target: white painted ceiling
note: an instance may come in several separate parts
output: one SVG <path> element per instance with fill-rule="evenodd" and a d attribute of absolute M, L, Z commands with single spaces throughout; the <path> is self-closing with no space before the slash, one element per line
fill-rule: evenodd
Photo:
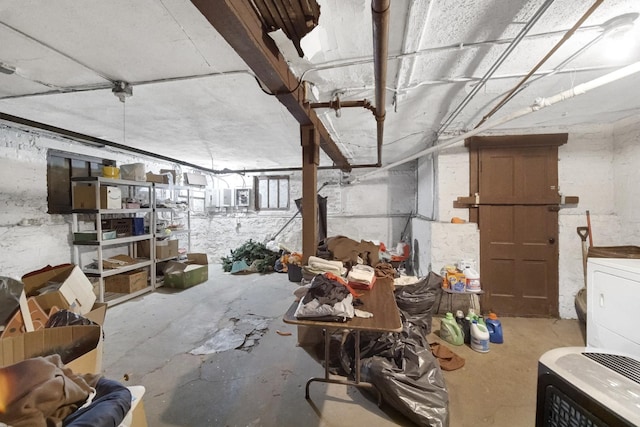
<path fill-rule="evenodd" d="M 212 169 L 240 169 L 296 167 L 301 165 L 299 124 L 274 96 L 264 94 L 249 68 L 189 0 L 55 0 L 0 0 L 0 62 L 17 70 L 14 74 L 0 74 L 0 112 L 120 143 Z M 545 0 L 391 0 L 385 129 L 382 159 L 383 165 L 398 161 L 433 144 L 438 134 L 443 139 L 475 127 L 479 121 L 562 37 L 595 2 L 584 0 L 555 0 L 481 90 L 444 130 L 440 127 L 541 6 Z M 281 31 L 270 33 L 297 76 L 318 88 L 318 101 L 329 101 L 337 94 L 342 101 L 367 99 L 374 103 L 371 3 L 367 0 L 320 0 L 321 12 L 318 26 L 302 40 L 305 58 L 299 58 L 294 47 Z M 640 13 L 639 0 L 605 0 L 578 30 L 541 68 L 528 87 L 494 115 L 496 119 L 534 102 L 535 98 L 548 97 L 640 59 L 640 19 L 632 31 L 637 43 L 626 58 L 612 59 L 605 55 L 612 50 L 602 24 L 624 13 Z M 640 112 L 640 77 L 635 75 L 501 126 L 516 133 L 524 129 L 613 122 Z M 316 110 L 338 147 L 353 165 L 376 163 L 376 121 L 369 110 L 343 107 L 339 118 L 333 110 Z M 133 96 L 122 103 L 111 93 L 112 81 L 125 81 L 133 84 Z M 601 39 L 566 64 L 566 60 L 596 38 Z M 331 165 L 329 157 L 323 156 L 322 165 Z M 319 42 L 320 50 L 314 52 L 313 40 Z"/>

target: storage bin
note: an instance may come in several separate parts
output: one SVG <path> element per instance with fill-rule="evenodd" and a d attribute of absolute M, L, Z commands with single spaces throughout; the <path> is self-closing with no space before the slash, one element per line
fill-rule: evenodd
<path fill-rule="evenodd" d="M 102 220 L 102 225 L 103 229 L 108 229 L 115 230 L 118 237 L 141 235 L 145 234 L 144 231 L 144 218 L 117 218 L 113 219 L 108 219 Z"/>
<path fill-rule="evenodd" d="M 301 282 L 303 277 L 302 272 L 302 268 L 299 266 L 295 264 L 290 264 L 290 262 L 287 266 L 288 277 L 289 281 L 294 282 Z"/>
<path fill-rule="evenodd" d="M 93 231 L 94 232 L 89 231 L 89 232 L 74 232 L 74 242 L 94 241 L 98 241 L 97 232 Z M 118 236 L 115 230 L 102 230 L 102 240 L 107 240 L 114 239 Z"/>
<path fill-rule="evenodd" d="M 134 163 L 130 164 L 120 165 L 120 173 L 121 179 L 125 180 L 140 181 L 146 181 L 145 167 L 144 163 Z"/>

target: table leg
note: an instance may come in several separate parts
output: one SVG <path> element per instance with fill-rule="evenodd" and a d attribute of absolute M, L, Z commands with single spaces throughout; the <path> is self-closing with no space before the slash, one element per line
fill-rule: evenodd
<path fill-rule="evenodd" d="M 374 390 L 376 392 L 378 399 L 378 406 L 380 407 L 382 403 L 382 397 L 380 391 L 371 383 L 365 382 L 361 382 L 360 367 L 361 367 L 360 358 L 360 330 L 355 331 L 355 381 L 347 380 L 333 379 L 329 377 L 329 357 L 330 335 L 327 329 L 323 329 L 325 336 L 325 347 L 324 351 L 325 357 L 325 374 L 324 378 L 313 377 L 308 380 L 305 387 L 305 398 L 310 400 L 309 387 L 312 382 L 320 382 L 337 384 L 348 385 Z"/>

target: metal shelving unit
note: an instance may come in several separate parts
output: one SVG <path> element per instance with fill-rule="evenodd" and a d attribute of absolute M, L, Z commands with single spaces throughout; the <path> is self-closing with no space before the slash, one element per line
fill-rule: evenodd
<path fill-rule="evenodd" d="M 150 207 L 130 209 L 105 209 L 101 208 L 89 209 L 72 209 L 72 226 L 73 232 L 84 232 L 88 231 L 96 233 L 96 240 L 73 240 L 73 247 L 74 263 L 79 266 L 88 277 L 98 278 L 98 301 L 113 305 L 133 298 L 155 289 L 155 237 L 153 231 L 155 227 L 153 211 L 153 194 L 152 183 L 99 177 L 78 177 L 72 179 L 72 205 L 76 207 L 76 186 L 94 187 L 95 206 L 101 206 L 101 187 L 116 187 L 126 191 L 127 196 L 132 196 L 137 191 L 147 192 Z M 149 230 L 143 234 L 107 239 L 103 239 L 102 220 L 109 216 L 114 216 L 118 218 L 128 218 L 137 217 L 141 214 L 150 214 Z M 147 267 L 149 280 L 148 284 L 145 288 L 126 294 L 105 291 L 105 278 Z M 140 262 L 111 269 L 104 268 L 105 254 L 106 249 L 120 249 L 128 255 Z M 143 241 L 149 241 L 151 256 L 148 260 L 137 258 L 137 243 Z M 82 218 L 84 223 L 94 222 L 94 230 L 84 230 L 80 227 Z M 88 253 L 96 255 L 92 263 L 83 262 Z"/>
<path fill-rule="evenodd" d="M 180 244 L 184 242 L 188 253 L 191 247 L 191 188 L 187 186 L 171 185 L 167 184 L 153 183 L 152 189 L 153 197 L 153 210 L 154 234 L 155 240 L 160 239 L 178 240 Z M 178 229 L 171 229 L 171 233 L 160 232 L 156 229 L 160 223 L 167 221 L 173 226 L 177 222 L 184 222 L 183 227 Z M 163 258 L 155 258 L 155 263 L 179 259 L 179 255 Z M 156 280 L 156 287 L 162 286 L 162 280 Z M 164 205 L 168 201 L 170 206 Z M 180 205 L 184 206 L 181 208 L 177 207 Z"/>

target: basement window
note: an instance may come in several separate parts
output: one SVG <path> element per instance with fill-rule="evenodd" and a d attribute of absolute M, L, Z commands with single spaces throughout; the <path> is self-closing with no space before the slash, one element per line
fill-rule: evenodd
<path fill-rule="evenodd" d="M 254 184 L 255 204 L 256 210 L 289 210 L 289 188 L 289 176 L 258 176 L 254 178 Z"/>
<path fill-rule="evenodd" d="M 49 150 L 47 156 L 47 190 L 48 214 L 70 214 L 72 210 L 71 187 L 71 177 L 78 177 L 101 176 L 104 159 L 88 156 L 54 150 Z"/>

